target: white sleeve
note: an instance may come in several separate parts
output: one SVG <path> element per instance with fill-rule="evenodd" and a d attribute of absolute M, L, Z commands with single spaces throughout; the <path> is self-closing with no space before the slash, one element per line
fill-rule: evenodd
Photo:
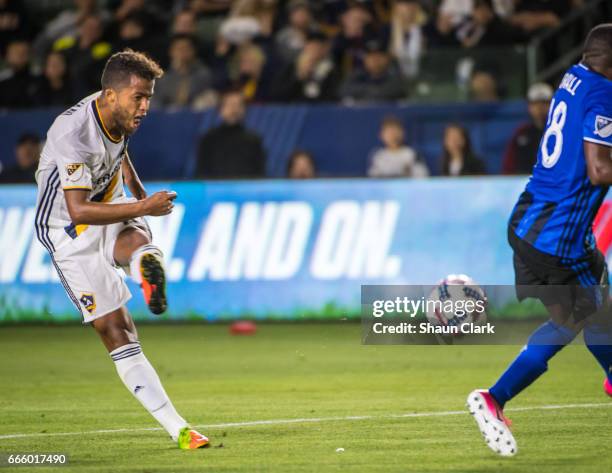
<path fill-rule="evenodd" d="M 48 140 L 49 146 L 49 150 L 45 150 L 53 157 L 57 165 L 60 177 L 62 188 L 66 190 L 71 189 L 92 190 L 92 179 L 90 165 L 91 151 L 90 153 L 82 143 L 71 134 L 67 134 L 56 140 Z"/>

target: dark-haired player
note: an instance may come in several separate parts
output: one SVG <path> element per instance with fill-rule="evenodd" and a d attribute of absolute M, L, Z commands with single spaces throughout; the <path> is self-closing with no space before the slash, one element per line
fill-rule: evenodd
<path fill-rule="evenodd" d="M 143 217 L 167 215 L 172 212 L 175 193 L 163 191 L 148 196 L 127 155 L 127 138 L 135 132 L 148 111 L 155 82 L 163 73 L 160 67 L 144 54 L 128 50 L 110 56 L 101 78 L 102 90 L 86 98 L 56 118 L 47 135 L 36 176 L 38 187 L 36 226 L 37 237 L 48 251 L 66 292 L 82 316 L 85 323 L 91 323 L 100 336 L 116 366 L 120 378 L 130 391 L 184 450 L 208 446 L 208 439 L 189 427 L 186 421 L 176 412 L 154 369 L 142 352 L 134 324 L 125 306 L 131 295 L 124 281 L 115 268 L 121 268 L 142 286 L 146 302 L 153 313 L 160 314 L 166 310 L 165 279 L 161 250 L 152 244 L 150 231 Z M 127 199 L 124 189 L 124 182 L 135 198 Z"/>
<path fill-rule="evenodd" d="M 604 391 L 612 397 L 612 338 L 608 286 L 608 273 L 605 259 L 596 247 L 592 231 L 593 220 L 612 182 L 612 24 L 602 24 L 592 29 L 586 40 L 581 62 L 568 70 L 553 98 L 533 174 L 514 209 L 509 222 L 509 241 L 514 251 L 514 262 L 518 298 L 538 297 L 547 308 L 551 318 L 534 332 L 518 356 L 490 390 L 475 390 L 468 396 L 468 406 L 490 448 L 502 455 L 513 455 L 518 449 L 503 413 L 505 404 L 526 388 L 547 370 L 548 361 L 583 330 L 586 345 L 605 371 Z"/>

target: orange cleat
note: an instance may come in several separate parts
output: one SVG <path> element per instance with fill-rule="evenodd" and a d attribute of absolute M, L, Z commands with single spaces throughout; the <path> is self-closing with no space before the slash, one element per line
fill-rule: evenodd
<path fill-rule="evenodd" d="M 144 254 L 141 259 L 140 263 L 141 277 L 142 282 L 141 287 L 143 291 L 144 298 L 151 312 L 155 314 L 161 314 L 167 310 L 167 303 L 165 291 L 165 272 L 161 261 L 154 254 Z"/>

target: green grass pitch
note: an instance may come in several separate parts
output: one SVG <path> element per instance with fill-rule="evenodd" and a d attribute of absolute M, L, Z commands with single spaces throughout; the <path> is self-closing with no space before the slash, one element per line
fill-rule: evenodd
<path fill-rule="evenodd" d="M 470 416 L 462 412 L 466 395 L 473 388 L 489 386 L 521 347 L 361 346 L 359 324 L 261 325 L 255 337 L 230 337 L 227 326 L 184 325 L 140 326 L 140 337 L 146 354 L 157 369 L 176 408 L 212 440 L 213 449 L 180 452 L 161 430 L 145 430 L 159 427 L 122 385 L 98 338 L 90 327 L 0 327 L 0 453 L 57 452 L 69 454 L 69 467 L 1 468 L 0 473 L 5 471 L 144 472 L 328 472 L 566 472 L 579 473 L 612 471 L 611 439 L 612 401 L 602 391 L 603 374 L 584 346 L 571 346 L 562 351 L 539 382 L 513 401 L 507 414 L 512 418 L 520 452 L 513 458 L 500 458 L 486 448 Z M 36 436 L 6 438 L 13 434 L 40 434 Z M 561 409 L 541 409 L 549 405 L 566 406 Z"/>

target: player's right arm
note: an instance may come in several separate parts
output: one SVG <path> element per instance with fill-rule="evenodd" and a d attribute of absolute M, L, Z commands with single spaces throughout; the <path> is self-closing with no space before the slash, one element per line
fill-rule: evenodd
<path fill-rule="evenodd" d="M 612 147 L 587 141 L 584 141 L 584 150 L 587 166 L 588 177 L 593 185 L 612 185 Z"/>
<path fill-rule="evenodd" d="M 102 202 L 96 202 L 89 199 L 93 186 L 90 161 L 97 158 L 99 151 L 88 141 L 88 135 L 83 133 L 82 127 L 72 128 L 61 135 L 61 124 L 54 124 L 48 135 L 47 143 L 43 152 L 48 154 L 56 163 L 68 211 L 73 224 L 102 225 L 116 223 L 143 216 L 159 216 L 171 213 L 174 205 L 173 201 L 176 197 L 176 193 L 164 191 L 159 192 L 136 202 L 114 204 Z"/>
<path fill-rule="evenodd" d="M 67 206 L 72 222 L 76 225 L 84 224 L 93 225 L 103 225 L 121 222 L 137 217 L 150 216 L 160 216 L 170 214 L 174 206 L 173 201 L 176 197 L 176 193 L 165 191 L 158 192 L 145 199 L 136 202 L 115 204 L 107 203 L 93 202 L 89 200 L 89 191 L 80 189 L 67 189 L 64 193 Z"/>

